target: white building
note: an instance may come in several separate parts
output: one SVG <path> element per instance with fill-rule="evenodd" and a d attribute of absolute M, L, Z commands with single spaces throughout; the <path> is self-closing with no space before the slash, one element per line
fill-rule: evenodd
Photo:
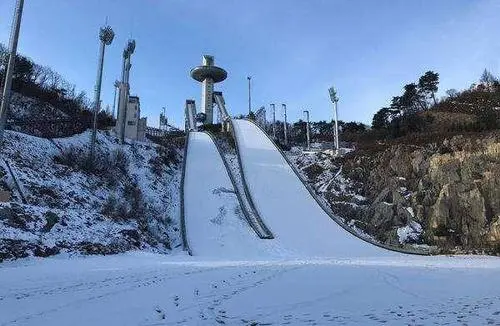
<path fill-rule="evenodd" d="M 125 138 L 141 141 L 145 141 L 145 134 L 147 122 L 147 117 L 141 118 L 140 113 L 140 101 L 138 96 L 129 96 L 129 100 L 127 106 L 125 128 L 125 133 L 124 131 Z"/>

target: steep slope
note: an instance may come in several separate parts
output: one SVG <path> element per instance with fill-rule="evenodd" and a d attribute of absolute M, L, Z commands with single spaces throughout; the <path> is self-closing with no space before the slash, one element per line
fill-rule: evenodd
<path fill-rule="evenodd" d="M 256 126 L 251 122 L 243 120 L 235 120 L 234 125 L 237 141 L 242 159 L 243 170 L 252 196 L 259 212 L 264 221 L 269 227 L 277 239 L 283 246 L 292 250 L 299 256 L 347 257 L 393 256 L 398 254 L 374 246 L 361 240 L 350 234 L 333 221 L 317 203 L 297 177 L 290 166 L 267 136 Z"/>
<path fill-rule="evenodd" d="M 201 132 L 190 132 L 186 160 L 184 187 L 184 210 L 187 238 L 192 254 L 198 256 L 244 259 L 250 257 L 258 257 L 270 252 L 273 245 L 267 240 L 261 241 L 247 223 L 243 214 L 227 171 L 216 147 L 209 135 Z"/>
<path fill-rule="evenodd" d="M 180 245 L 179 226 L 179 215 L 180 149 L 168 149 L 149 143 L 141 143 L 119 146 L 115 138 L 99 132 L 97 151 L 98 164 L 92 169 L 84 162 L 88 152 L 89 132 L 67 138 L 49 140 L 7 130 L 0 162 L 0 188 L 13 191 L 11 201 L 0 203 L 0 259 L 18 258 L 31 255 L 46 256 L 62 252 L 79 252 L 93 254 L 109 254 L 135 249 L 165 252 Z M 17 189 L 12 175 L 20 186 L 22 197 Z"/>

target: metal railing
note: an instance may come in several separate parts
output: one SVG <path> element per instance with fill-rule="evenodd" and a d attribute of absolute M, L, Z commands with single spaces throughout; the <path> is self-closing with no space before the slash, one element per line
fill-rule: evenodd
<path fill-rule="evenodd" d="M 188 254 L 192 256 L 193 254 L 189 245 L 187 234 L 185 219 L 185 207 L 184 198 L 185 194 L 184 189 L 184 183 L 186 171 L 187 157 L 188 153 L 189 139 L 190 133 L 187 133 L 185 142 L 184 151 L 184 156 L 183 160 L 182 173 L 180 185 L 180 194 L 181 200 L 180 207 L 180 221 L 181 233 L 183 248 Z"/>
<path fill-rule="evenodd" d="M 273 239 L 274 237 L 270 232 L 268 228 L 264 226 L 262 221 L 251 200 L 247 196 L 248 209 L 243 200 L 242 196 L 247 194 L 241 194 L 236 180 L 226 159 L 220 146 L 215 139 L 215 137 L 212 133 L 208 131 L 204 131 L 212 140 L 216 147 L 221 157 L 234 189 L 239 203 L 243 211 L 243 213 L 247 222 L 259 238 L 264 239 Z M 246 184 L 242 177 L 242 184 L 244 190 L 246 188 Z M 255 222 L 251 216 L 252 214 L 255 218 Z M 252 213 L 247 209 L 253 210 L 253 213 Z M 239 175 L 243 175 L 241 171 Z"/>

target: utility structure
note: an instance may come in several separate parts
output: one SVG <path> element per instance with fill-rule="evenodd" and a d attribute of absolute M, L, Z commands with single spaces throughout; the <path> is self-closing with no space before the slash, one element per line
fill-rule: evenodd
<path fill-rule="evenodd" d="M 185 105 L 185 130 L 186 132 L 193 131 L 197 131 L 196 120 L 196 111 L 195 100 L 189 99 L 187 99 Z"/>
<path fill-rule="evenodd" d="M 115 36 L 114 32 L 110 26 L 107 25 L 100 28 L 99 36 L 100 42 L 100 48 L 96 82 L 95 87 L 93 115 L 93 126 L 90 143 L 90 149 L 89 158 L 90 162 L 94 162 L 95 148 L 97 129 L 97 119 L 98 113 L 100 109 L 100 98 L 102 81 L 103 67 L 104 61 L 105 47 L 111 44 Z"/>
<path fill-rule="evenodd" d="M 251 112 L 251 76 L 249 76 L 247 77 L 248 83 L 248 113 L 250 116 Z"/>
<path fill-rule="evenodd" d="M 119 90 L 120 84 L 120 83 L 117 79 L 114 83 L 114 97 L 113 106 L 112 115 L 113 119 L 115 118 L 116 108 L 117 94 L 117 90 Z"/>
<path fill-rule="evenodd" d="M 334 87 L 333 86 L 329 88 L 329 95 L 334 107 L 333 109 L 334 113 L 334 124 L 335 122 L 334 129 L 334 137 L 335 155 L 338 156 L 339 154 L 339 138 L 338 121 L 338 117 L 337 104 L 339 100 L 337 93 Z"/>
<path fill-rule="evenodd" d="M 205 114 L 205 119 L 204 124 L 213 124 L 213 111 L 214 99 L 213 95 L 214 91 L 214 84 L 224 81 L 227 77 L 227 72 L 223 69 L 214 65 L 214 57 L 210 55 L 203 55 L 202 65 L 192 69 L 190 73 L 191 77 L 202 84 L 201 112 Z"/>
<path fill-rule="evenodd" d="M 310 150 L 310 125 L 309 114 L 309 110 L 304 110 L 304 112 L 306 116 L 306 134 L 307 146 L 307 150 Z"/>
<path fill-rule="evenodd" d="M 282 104 L 282 107 L 284 115 L 284 122 L 283 126 L 284 134 L 284 143 L 287 147 L 288 145 L 288 141 L 287 124 L 287 109 L 286 104 Z"/>
<path fill-rule="evenodd" d="M 126 115 L 129 98 L 129 77 L 131 66 L 131 55 L 134 53 L 136 44 L 134 40 L 129 40 L 123 52 L 122 77 L 119 88 L 118 115 L 116 125 L 116 130 L 118 134 L 120 144 L 124 144 L 125 134 L 125 129 Z"/>
<path fill-rule="evenodd" d="M 229 132 L 230 130 L 230 125 L 229 123 L 230 117 L 225 106 L 225 102 L 223 97 L 222 92 L 214 92 L 213 95 L 215 101 L 217 105 L 219 110 L 218 111 L 220 115 L 221 119 L 221 126 L 222 132 Z"/>
<path fill-rule="evenodd" d="M 275 104 L 271 103 L 273 104 L 270 104 L 272 112 L 272 126 L 273 138 L 276 139 L 276 123 L 275 108 Z"/>
<path fill-rule="evenodd" d="M 2 95 L 2 99 L 0 107 L 0 142 L 3 142 L 3 137 L 5 126 L 7 119 L 7 115 L 9 110 L 11 90 L 12 84 L 12 78 L 14 70 L 17 51 L 17 48 L 20 30 L 22 15 L 24 3 L 24 0 L 17 0 L 17 1 L 14 13 L 13 21 L 10 38 L 9 51 L 9 58 L 6 71 L 5 78 L 4 87 Z"/>

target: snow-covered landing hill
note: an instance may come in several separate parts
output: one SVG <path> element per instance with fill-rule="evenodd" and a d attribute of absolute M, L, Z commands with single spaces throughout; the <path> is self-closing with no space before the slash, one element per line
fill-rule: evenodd
<path fill-rule="evenodd" d="M 118 146 L 117 139 L 103 133 L 98 134 L 97 158 L 98 165 L 91 169 L 85 162 L 90 136 L 88 132 L 67 138 L 49 140 L 30 136 L 20 133 L 7 131 L 0 163 L 1 188 L 12 190 L 11 202 L 0 203 L 0 260 L 36 255 L 46 256 L 64 252 L 78 252 L 86 254 L 106 254 L 138 249 L 159 252 L 166 252 L 173 248 L 180 248 L 179 215 L 180 206 L 179 189 L 182 154 L 182 148 L 173 145 L 168 148 L 149 143 L 138 143 Z"/>

